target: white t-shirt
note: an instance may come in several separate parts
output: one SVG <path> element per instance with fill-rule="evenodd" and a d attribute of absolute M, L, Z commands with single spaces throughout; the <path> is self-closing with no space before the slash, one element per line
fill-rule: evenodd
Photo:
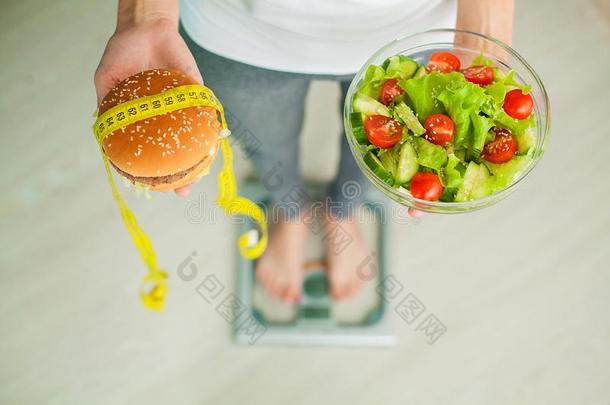
<path fill-rule="evenodd" d="M 300 73 L 342 75 L 355 73 L 375 51 L 392 40 L 405 35 L 435 28 L 455 28 L 456 12 L 456 0 L 181 0 L 181 20 L 186 31 L 195 42 L 209 51 L 234 60 L 268 69 Z"/>

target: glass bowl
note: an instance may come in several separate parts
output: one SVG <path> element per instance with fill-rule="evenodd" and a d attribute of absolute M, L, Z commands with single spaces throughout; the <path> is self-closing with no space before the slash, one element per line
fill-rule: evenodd
<path fill-rule="evenodd" d="M 467 212 L 483 208 L 502 200 L 515 191 L 522 181 L 533 169 L 541 157 L 550 134 L 551 113 L 549 100 L 545 89 L 538 75 L 525 59 L 509 46 L 494 38 L 473 32 L 451 29 L 435 29 L 403 37 L 391 42 L 376 52 L 356 74 L 349 87 L 344 106 L 344 119 L 345 133 L 352 153 L 359 167 L 370 181 L 384 194 L 400 204 L 423 211 L 441 213 L 454 213 Z M 361 86 L 367 67 L 372 64 L 380 65 L 389 57 L 395 55 L 406 55 L 420 64 L 425 64 L 430 54 L 437 51 L 450 51 L 456 53 L 463 62 L 473 59 L 482 51 L 486 56 L 494 61 L 494 65 L 504 71 L 514 68 L 516 79 L 531 86 L 531 90 L 537 122 L 536 133 L 537 144 L 530 164 L 509 186 L 489 196 L 476 200 L 461 202 L 428 201 L 414 198 L 407 189 L 397 189 L 380 180 L 363 160 L 363 147 L 357 143 L 352 132 L 350 115 L 353 111 L 352 103 L 355 93 Z M 454 40 L 455 34 L 459 35 L 459 43 L 464 45 L 455 45 Z"/>

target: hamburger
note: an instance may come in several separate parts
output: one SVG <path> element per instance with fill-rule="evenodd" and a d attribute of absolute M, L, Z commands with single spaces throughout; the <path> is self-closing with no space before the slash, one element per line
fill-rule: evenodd
<path fill-rule="evenodd" d="M 167 191 L 190 184 L 208 173 L 219 148 L 219 134 L 222 129 L 217 111 L 213 107 L 193 106 L 141 120 L 114 131 L 103 140 L 102 147 L 109 161 L 116 171 L 134 184 L 142 185 L 154 191 Z M 152 69 L 135 74 L 123 80 L 105 96 L 99 106 L 99 115 L 115 106 L 142 97 L 157 94 L 175 87 L 199 83 L 189 76 L 179 71 L 163 69 Z"/>

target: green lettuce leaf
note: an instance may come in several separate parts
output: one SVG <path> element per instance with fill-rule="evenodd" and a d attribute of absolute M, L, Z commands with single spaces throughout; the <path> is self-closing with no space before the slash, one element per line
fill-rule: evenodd
<path fill-rule="evenodd" d="M 502 79 L 505 85 L 505 86 L 509 86 L 516 87 L 520 89 L 521 89 L 524 94 L 528 94 L 531 89 L 531 85 L 525 85 L 519 82 L 515 79 L 515 75 L 516 73 L 512 68 Z"/>
<path fill-rule="evenodd" d="M 418 162 L 420 165 L 434 170 L 438 172 L 447 160 L 447 154 L 443 147 L 431 143 L 421 137 L 414 138 L 417 152 Z"/>
<path fill-rule="evenodd" d="M 385 74 L 385 70 L 383 68 L 376 65 L 370 65 L 367 69 L 361 86 L 356 93 L 363 94 L 376 100 L 378 100 L 380 96 L 381 87 L 384 81 Z"/>
<path fill-rule="evenodd" d="M 466 81 L 460 73 L 455 72 L 448 74 L 443 74 L 436 72 L 432 72 L 419 78 L 405 80 L 401 80 L 399 84 L 406 92 L 412 104 L 412 106 L 420 121 L 424 120 L 431 114 L 444 112 L 444 107 L 436 98 L 445 88 L 450 83 L 454 81 Z"/>
<path fill-rule="evenodd" d="M 497 67 L 494 71 L 494 82 L 485 88 L 486 93 L 491 96 L 496 104 L 500 106 L 503 104 L 506 93 L 515 88 L 520 88 L 525 95 L 531 90 L 531 85 L 524 85 L 518 82 L 515 78 L 515 71 L 511 69 L 505 76 Z"/>
<path fill-rule="evenodd" d="M 469 146 L 469 157 L 475 160 L 478 158 L 486 142 L 490 137 L 490 130 L 494 124 L 493 119 L 479 113 L 472 111 L 470 117 L 472 124 L 472 142 Z"/>
<path fill-rule="evenodd" d="M 445 188 L 442 195 L 440 196 L 439 201 L 446 202 L 451 202 L 455 201 L 456 193 L 457 195 L 458 189 L 456 188 Z"/>
<path fill-rule="evenodd" d="M 494 103 L 499 106 L 502 106 L 505 96 L 507 92 L 507 88 L 502 81 L 496 81 L 485 87 L 485 91 L 488 95 L 492 97 Z"/>
<path fill-rule="evenodd" d="M 482 51 L 477 58 L 473 59 L 472 63 L 471 61 L 471 66 L 493 66 L 494 64 L 493 60 L 485 57 Z"/>
<path fill-rule="evenodd" d="M 448 157 L 447 163 L 443 171 L 443 176 L 441 176 L 443 183 L 446 188 L 459 188 L 463 182 L 464 174 L 466 170 L 466 166 L 462 163 L 458 157 L 457 158 L 452 152 Z"/>
<path fill-rule="evenodd" d="M 375 65 L 370 65 L 366 70 L 363 83 L 365 84 L 370 82 L 373 81 L 379 81 L 384 79 L 385 75 L 385 71 L 382 67 Z"/>
<path fill-rule="evenodd" d="M 536 124 L 535 114 L 533 113 L 526 119 L 522 120 L 518 120 L 513 118 L 509 116 L 502 110 L 495 115 L 495 122 L 497 126 L 502 127 L 508 129 L 516 136 L 523 134 L 526 130 L 535 126 Z"/>
<path fill-rule="evenodd" d="M 481 86 L 466 81 L 460 74 L 461 80 L 453 80 L 437 97 L 441 102 L 454 122 L 456 127 L 456 131 L 453 144 L 458 147 L 470 147 L 471 143 L 468 135 L 471 131 L 472 121 L 472 117 L 478 117 L 480 112 L 485 108 L 489 109 L 491 104 L 488 96 Z M 477 118 L 477 123 L 482 127 L 483 122 Z"/>
<path fill-rule="evenodd" d="M 383 82 L 379 81 L 372 81 L 362 85 L 356 94 L 363 94 L 376 100 L 379 100 L 380 96 L 381 88 Z"/>

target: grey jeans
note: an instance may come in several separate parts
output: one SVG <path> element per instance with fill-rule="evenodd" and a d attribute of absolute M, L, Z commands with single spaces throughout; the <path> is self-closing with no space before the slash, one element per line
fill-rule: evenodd
<path fill-rule="evenodd" d="M 207 86 L 211 88 L 223 104 L 229 127 L 245 152 L 250 157 L 263 184 L 269 193 L 270 201 L 284 217 L 291 218 L 297 215 L 309 198 L 299 175 L 299 136 L 302 128 L 304 112 L 304 102 L 310 82 L 314 79 L 329 79 L 339 82 L 342 93 L 341 101 L 344 101 L 351 77 L 319 76 L 282 72 L 256 67 L 219 56 L 200 47 L 181 29 L 181 33 L 194 56 Z M 369 184 L 356 164 L 350 151 L 345 136 L 341 136 L 340 159 L 338 173 L 328 190 L 326 202 L 332 214 L 339 217 L 349 216 L 353 209 L 360 204 Z"/>

